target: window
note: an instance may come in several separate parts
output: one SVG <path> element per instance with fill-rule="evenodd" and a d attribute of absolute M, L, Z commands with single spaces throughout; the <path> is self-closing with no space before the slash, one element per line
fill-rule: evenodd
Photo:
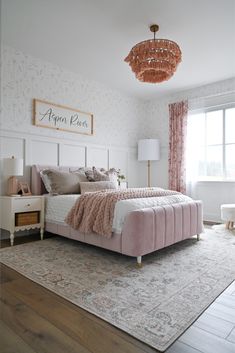
<path fill-rule="evenodd" d="M 187 142 L 187 180 L 235 180 L 235 106 L 226 106 L 226 107 L 214 109 L 209 109 L 203 112 L 197 113 L 190 113 L 188 119 Z"/>

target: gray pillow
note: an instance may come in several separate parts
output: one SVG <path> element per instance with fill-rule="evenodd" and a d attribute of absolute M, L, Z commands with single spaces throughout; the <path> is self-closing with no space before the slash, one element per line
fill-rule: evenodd
<path fill-rule="evenodd" d="M 64 172 L 53 170 L 47 169 L 43 171 L 42 171 L 41 175 L 46 176 L 48 182 L 50 186 L 50 190 L 49 192 L 53 194 L 76 194 L 80 193 L 80 182 L 84 180 L 85 176 L 80 173 L 74 173 Z M 45 185 L 48 191 L 48 183 L 47 186 Z"/>
<path fill-rule="evenodd" d="M 87 179 L 83 181 L 95 181 L 93 176 L 93 172 L 92 168 L 88 167 L 80 167 L 75 170 L 75 169 L 70 168 L 70 172 L 74 173 L 76 173 L 74 172 L 83 174 L 86 178 Z"/>
<path fill-rule="evenodd" d="M 103 190 L 108 189 L 117 189 L 117 184 L 111 181 L 98 181 L 96 182 L 81 182 L 80 185 L 81 190 L 81 194 L 83 194 L 86 192 L 94 192 Z"/>
<path fill-rule="evenodd" d="M 94 181 L 112 181 L 116 183 L 118 181 L 117 178 L 117 172 L 114 168 L 110 168 L 112 169 L 106 171 L 105 169 L 98 169 L 94 167 L 92 168 Z"/>
<path fill-rule="evenodd" d="M 89 168 L 90 169 L 85 170 L 85 174 L 89 182 L 94 182 L 95 180 L 94 174 L 93 170 Z"/>

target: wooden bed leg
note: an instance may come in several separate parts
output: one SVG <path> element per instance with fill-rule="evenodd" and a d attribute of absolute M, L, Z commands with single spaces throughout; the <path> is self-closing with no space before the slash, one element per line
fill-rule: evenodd
<path fill-rule="evenodd" d="M 200 234 L 197 234 L 197 241 L 201 240 L 200 239 Z"/>
<path fill-rule="evenodd" d="M 138 256 L 137 259 L 137 263 L 138 267 L 141 267 L 142 265 L 142 256 Z"/>

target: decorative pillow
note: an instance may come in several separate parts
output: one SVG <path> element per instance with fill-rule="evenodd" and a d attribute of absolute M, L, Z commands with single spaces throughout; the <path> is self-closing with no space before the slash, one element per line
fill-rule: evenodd
<path fill-rule="evenodd" d="M 97 181 L 94 174 L 94 169 L 95 167 L 90 168 L 88 167 L 83 169 L 85 170 L 85 174 L 87 178 L 90 182 L 98 181 L 102 181 L 97 179 Z M 105 169 L 103 168 L 99 168 L 101 169 L 96 169 L 99 170 L 101 172 L 105 172 Z M 107 180 L 109 180 L 108 178 Z"/>
<path fill-rule="evenodd" d="M 107 175 L 105 171 L 103 172 L 100 171 L 94 167 L 93 168 L 93 175 L 94 181 L 110 181 L 109 176 L 110 175 Z"/>
<path fill-rule="evenodd" d="M 84 175 L 85 177 L 85 171 L 87 170 L 91 170 L 91 168 L 87 167 L 76 167 L 78 168 L 74 167 L 70 167 L 72 168 L 69 168 L 69 172 L 74 173 L 80 173 Z"/>
<path fill-rule="evenodd" d="M 94 182 L 95 180 L 94 173 L 92 169 L 87 169 L 86 171 L 85 169 L 85 174 L 89 182 Z"/>
<path fill-rule="evenodd" d="M 87 182 L 88 180 L 85 174 L 85 172 L 81 171 L 73 171 L 69 173 L 71 173 L 76 174 L 79 178 L 80 179 L 79 182 Z"/>
<path fill-rule="evenodd" d="M 112 181 L 116 183 L 117 183 L 118 180 L 117 179 L 118 174 L 116 170 L 113 168 L 109 169 L 111 170 L 105 171 L 104 169 L 100 169 L 100 170 L 93 167 L 92 170 L 93 170 L 94 180 L 97 181 Z"/>
<path fill-rule="evenodd" d="M 54 170 L 50 170 L 48 169 L 43 171 L 42 170 L 42 175 L 47 178 L 47 181 L 49 181 L 50 189 L 49 193 L 56 194 L 69 194 L 80 193 L 80 181 L 84 180 L 84 176 L 82 176 L 77 173 L 62 172 Z M 49 189 L 48 184 L 47 184 L 46 188 Z"/>
<path fill-rule="evenodd" d="M 86 179 L 83 181 L 95 181 L 93 177 L 93 173 L 92 168 L 88 167 L 80 167 L 76 169 L 72 168 L 70 168 L 70 172 L 75 173 L 79 173 L 84 175 Z"/>
<path fill-rule="evenodd" d="M 47 175 L 47 174 L 44 173 L 44 169 L 43 171 L 40 171 L 40 176 L 42 180 L 46 190 L 49 193 L 51 193 L 51 188 L 50 181 Z"/>
<path fill-rule="evenodd" d="M 95 182 L 81 182 L 80 185 L 81 190 L 81 194 L 83 194 L 86 192 L 94 192 L 103 190 L 108 189 L 117 189 L 117 185 L 114 182 L 110 181 L 99 181 Z"/>

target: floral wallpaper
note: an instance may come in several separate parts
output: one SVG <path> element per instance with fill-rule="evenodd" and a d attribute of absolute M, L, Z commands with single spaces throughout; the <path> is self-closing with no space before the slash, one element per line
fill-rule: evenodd
<path fill-rule="evenodd" d="M 97 82 L 88 80 L 77 74 L 68 71 L 55 65 L 27 55 L 11 47 L 3 46 L 2 59 L 2 128 L 6 130 L 22 131 L 27 133 L 31 133 L 60 138 L 66 138 L 84 142 L 118 146 L 136 146 L 137 140 L 143 136 L 148 134 L 148 125 L 146 121 L 145 104 L 140 100 L 126 96 Z M 37 127 L 33 125 L 33 108 L 32 104 L 33 98 L 37 98 L 58 104 L 64 105 L 94 114 L 94 136 L 88 136 L 67 132 L 63 132 Z"/>

